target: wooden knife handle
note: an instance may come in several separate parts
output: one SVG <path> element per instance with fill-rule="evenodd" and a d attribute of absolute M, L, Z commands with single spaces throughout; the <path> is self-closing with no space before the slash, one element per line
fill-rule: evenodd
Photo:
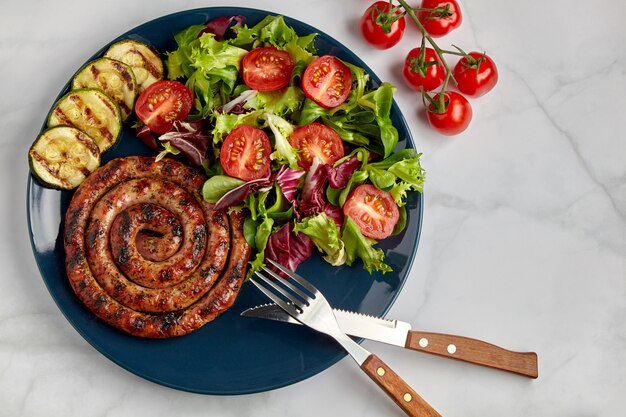
<path fill-rule="evenodd" d="M 427 332 L 409 331 L 405 347 L 409 349 L 456 359 L 476 364 L 507 371 L 534 378 L 538 378 L 537 354 L 533 352 L 518 352 L 510 351 L 486 342 L 460 336 Z"/>
<path fill-rule="evenodd" d="M 361 369 L 389 395 L 394 401 L 408 416 L 415 417 L 441 417 L 441 415 L 436 411 L 387 365 L 379 358 L 372 353 L 361 365 Z"/>

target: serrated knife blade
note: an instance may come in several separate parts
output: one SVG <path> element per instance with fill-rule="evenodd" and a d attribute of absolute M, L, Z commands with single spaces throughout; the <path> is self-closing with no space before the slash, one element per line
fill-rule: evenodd
<path fill-rule="evenodd" d="M 414 331 L 409 323 L 397 320 L 390 320 L 360 313 L 337 309 L 333 309 L 334 314 L 341 329 L 348 335 L 385 343 L 405 348 L 502 370 L 537 379 L 538 375 L 537 353 L 533 352 L 514 352 L 480 340 L 460 336 L 438 333 Z M 241 312 L 242 316 L 260 318 L 296 324 L 301 324 L 278 306 L 270 303 L 253 307 Z"/>
<path fill-rule="evenodd" d="M 342 330 L 349 335 L 403 347 L 405 347 L 408 333 L 411 329 L 411 325 L 407 323 L 395 320 L 388 320 L 353 312 L 337 309 L 333 309 L 336 318 Z M 242 316 L 251 317 L 256 317 L 296 324 L 301 324 L 279 307 L 273 304 L 265 304 L 247 309 L 241 313 Z"/>

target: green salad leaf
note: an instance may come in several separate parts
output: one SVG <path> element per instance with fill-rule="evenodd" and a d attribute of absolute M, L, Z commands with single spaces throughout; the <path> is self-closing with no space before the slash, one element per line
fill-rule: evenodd
<path fill-rule="evenodd" d="M 215 203 L 225 194 L 229 191 L 245 183 L 243 180 L 224 175 L 215 175 L 206 180 L 204 184 L 203 183 L 202 193 L 204 200 L 210 203 Z"/>
<path fill-rule="evenodd" d="M 194 97 L 194 106 L 196 113 L 192 116 L 196 118 L 204 118 L 216 107 L 221 105 L 228 101 L 237 84 L 241 59 L 248 51 L 225 42 L 216 40 L 213 33 L 204 33 L 198 37 L 199 33 L 206 27 L 199 25 L 193 25 L 174 36 L 179 48 L 171 52 L 167 53 L 166 64 L 169 79 L 186 78 L 186 86 L 192 90 Z"/>
<path fill-rule="evenodd" d="M 296 86 L 290 86 L 276 91 L 266 92 L 258 92 L 249 100 L 244 105 L 244 109 L 262 110 L 282 117 L 291 114 L 300 108 L 304 101 L 305 97 L 301 88 Z"/>
<path fill-rule="evenodd" d="M 264 123 L 263 117 L 264 112 L 259 110 L 241 114 L 233 114 L 213 113 L 214 119 L 214 127 L 212 132 L 214 145 L 222 142 L 225 136 L 226 136 L 235 128 L 241 125 L 248 125 L 260 128 Z"/>
<path fill-rule="evenodd" d="M 392 271 L 391 267 L 384 263 L 384 253 L 381 249 L 372 247 L 377 243 L 375 240 L 363 236 L 355 222 L 350 217 L 346 216 L 344 222 L 342 229 L 342 239 L 345 245 L 346 253 L 346 264 L 351 265 L 357 259 L 361 259 L 364 267 L 368 272 L 379 271 L 383 273 Z"/>
<path fill-rule="evenodd" d="M 229 41 L 233 45 L 250 49 L 260 46 L 273 46 L 279 49 L 287 50 L 292 56 L 296 63 L 301 61 L 309 64 L 313 59 L 316 52 L 315 43 L 316 33 L 309 34 L 301 37 L 297 35 L 294 29 L 286 24 L 282 16 L 273 16 L 269 15 L 252 27 L 244 26 L 236 29 L 237 36 Z"/>
<path fill-rule="evenodd" d="M 294 233 L 303 233 L 310 237 L 313 242 L 320 252 L 324 254 L 323 258 L 329 263 L 334 266 L 342 265 L 346 262 L 347 258 L 345 246 L 339 235 L 339 230 L 334 221 L 327 216 L 323 211 L 317 214 L 303 219 L 303 220 L 294 224 Z"/>
<path fill-rule="evenodd" d="M 270 155 L 271 159 L 276 160 L 282 164 L 286 164 L 291 168 L 296 169 L 300 169 L 298 165 L 298 158 L 296 150 L 292 147 L 288 140 L 294 130 L 294 126 L 290 122 L 278 116 L 268 112 L 265 112 L 263 116 L 272 132 L 274 136 L 274 145 L 275 151 Z"/>

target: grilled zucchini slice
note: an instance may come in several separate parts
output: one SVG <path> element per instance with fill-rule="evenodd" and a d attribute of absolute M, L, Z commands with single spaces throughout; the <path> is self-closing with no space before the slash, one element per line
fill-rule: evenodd
<path fill-rule="evenodd" d="M 113 44 L 109 48 L 103 56 L 120 61 L 130 66 L 135 76 L 139 94 L 154 82 L 163 79 L 164 71 L 164 67 L 163 62 L 158 53 L 148 45 L 131 39 L 126 39 Z"/>
<path fill-rule="evenodd" d="M 48 120 L 48 126 L 69 125 L 81 130 L 91 137 L 98 147 L 101 153 L 107 150 L 115 144 L 119 137 L 122 129 L 122 118 L 119 107 L 110 97 L 100 90 L 96 89 L 79 89 L 71 91 L 59 100 L 53 107 Z"/>
<path fill-rule="evenodd" d="M 133 110 L 134 103 L 137 93 L 137 87 L 134 75 L 131 68 L 126 64 L 120 61 L 108 58 L 101 58 L 89 63 L 77 73 L 72 82 L 72 89 L 91 88 L 100 89 L 115 101 L 120 108 L 123 122 L 129 117 Z"/>
<path fill-rule="evenodd" d="M 43 184 L 49 187 L 69 190 L 79 186 L 89 174 L 100 166 L 100 152 L 98 147 L 88 135 L 75 127 L 67 126 L 57 126 L 44 131 L 35 141 L 29 151 L 29 160 L 31 171 Z"/>

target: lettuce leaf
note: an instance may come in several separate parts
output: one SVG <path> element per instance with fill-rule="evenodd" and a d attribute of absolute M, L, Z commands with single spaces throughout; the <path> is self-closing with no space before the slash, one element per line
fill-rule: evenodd
<path fill-rule="evenodd" d="M 363 236 L 355 222 L 350 217 L 346 216 L 342 230 L 342 239 L 345 245 L 346 253 L 346 264 L 350 265 L 356 260 L 361 258 L 364 268 L 369 272 L 379 271 L 383 273 L 392 271 L 391 267 L 383 262 L 384 256 L 382 249 L 376 249 L 372 246 L 377 243 L 375 240 Z"/>
<path fill-rule="evenodd" d="M 279 49 L 286 49 L 291 53 L 295 61 L 312 59 L 312 55 L 316 53 L 316 50 L 314 42 L 317 34 L 313 33 L 302 37 L 298 36 L 293 28 L 285 23 L 283 16 L 274 16 L 268 15 L 258 23 L 252 27 L 247 26 L 232 28 L 238 35 L 229 42 L 233 45 L 250 49 L 251 48 L 261 46 L 273 46 Z"/>
<path fill-rule="evenodd" d="M 210 203 L 215 203 L 224 195 L 229 191 L 245 183 L 243 180 L 224 175 L 215 175 L 205 181 L 203 185 L 202 192 L 204 200 Z"/>
<path fill-rule="evenodd" d="M 195 113 L 190 117 L 199 118 L 204 118 L 210 113 L 212 109 L 225 103 L 233 92 L 237 83 L 241 60 L 248 50 L 231 45 L 226 42 L 218 41 L 213 33 L 203 32 L 207 27 L 200 25 L 194 25 L 178 33 L 175 37 L 178 48 L 171 52 L 167 53 L 166 64 L 169 79 L 187 78 L 186 84 L 194 94 L 194 105 Z"/>
<path fill-rule="evenodd" d="M 301 107 L 305 98 L 303 91 L 300 87 L 290 86 L 276 91 L 266 92 L 258 92 L 245 103 L 243 107 L 246 109 L 257 110 L 262 110 L 283 117 L 293 113 Z"/>
<path fill-rule="evenodd" d="M 339 230 L 335 222 L 331 219 L 323 212 L 316 215 L 308 217 L 295 224 L 293 230 L 295 234 L 303 233 L 309 236 L 319 251 L 324 254 L 323 258 L 329 263 L 334 266 L 343 265 L 346 261 L 347 257 L 344 242 L 340 239 Z"/>
<path fill-rule="evenodd" d="M 214 145 L 222 142 L 224 137 L 236 127 L 244 124 L 260 128 L 264 122 L 261 118 L 263 115 L 263 111 L 254 111 L 242 114 L 231 114 L 213 113 L 214 117 L 214 128 L 212 132 Z"/>
<path fill-rule="evenodd" d="M 286 164 L 293 169 L 300 169 L 298 165 L 298 157 L 295 149 L 290 144 L 288 140 L 294 130 L 294 126 L 286 120 L 278 116 L 268 112 L 264 112 L 263 116 L 272 132 L 274 136 L 274 145 L 275 151 L 270 156 L 272 160 L 276 160 L 282 164 Z"/>

